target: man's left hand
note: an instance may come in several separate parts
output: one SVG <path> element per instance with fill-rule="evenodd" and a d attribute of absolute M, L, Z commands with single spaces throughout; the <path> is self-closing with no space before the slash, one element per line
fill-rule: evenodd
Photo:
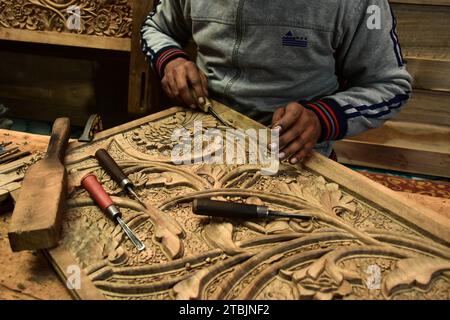
<path fill-rule="evenodd" d="M 294 102 L 289 104 L 285 107 L 278 108 L 273 115 L 272 124 L 272 130 L 280 130 L 279 148 L 280 152 L 279 156 L 281 160 L 290 157 L 290 162 L 294 164 L 301 162 L 308 156 L 310 155 L 314 147 L 321 135 L 321 130 L 322 132 L 320 121 L 313 111 L 305 108 L 299 103 Z"/>

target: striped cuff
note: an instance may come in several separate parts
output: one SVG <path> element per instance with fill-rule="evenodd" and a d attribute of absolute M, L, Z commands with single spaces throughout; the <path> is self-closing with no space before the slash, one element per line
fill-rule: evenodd
<path fill-rule="evenodd" d="M 190 60 L 190 59 L 186 52 L 180 49 L 179 47 L 175 46 L 168 46 L 158 51 L 154 57 L 152 61 L 155 70 L 162 79 L 163 79 L 165 66 L 171 61 L 177 58 L 181 57 Z"/>
<path fill-rule="evenodd" d="M 332 140 L 339 140 L 344 138 L 347 132 L 347 119 L 343 110 L 338 103 L 331 99 L 320 99 L 322 100 L 306 101 L 300 101 L 301 104 L 306 108 L 314 112 L 317 116 L 321 124 L 322 129 L 322 133 L 319 142 L 327 141 Z"/>

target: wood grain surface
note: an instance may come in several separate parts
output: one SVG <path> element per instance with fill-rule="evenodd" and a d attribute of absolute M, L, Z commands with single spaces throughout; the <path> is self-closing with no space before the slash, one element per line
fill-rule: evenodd
<path fill-rule="evenodd" d="M 6 235 L 11 216 L 11 212 L 4 212 L 0 217 L 0 299 L 72 299 L 65 285 L 59 278 L 53 268 L 43 256 L 37 253 L 26 252 L 14 253 L 11 251 L 8 239 Z M 34 153 L 45 152 L 50 137 L 5 130 L 0 130 L 0 140 L 5 141 L 12 141 L 17 145 L 21 146 Z M 417 201 L 441 214 L 450 218 L 450 200 L 407 193 L 402 194 L 411 201 Z"/>
<path fill-rule="evenodd" d="M 261 171 L 261 165 L 251 164 L 237 166 L 200 163 L 173 164 L 170 152 L 176 143 L 169 137 L 178 128 L 184 128 L 192 135 L 193 125 L 201 120 L 205 129 L 227 130 L 213 116 L 180 108 L 173 108 L 103 132 L 90 144 L 72 146 L 65 159 L 70 175 L 69 207 L 63 226 L 62 244 L 55 250 L 47 250 L 48 257 L 64 281 L 72 277 L 66 268 L 75 265 L 82 267 L 82 283 L 91 284 L 71 292 L 76 298 L 87 299 L 100 296 L 106 299 L 295 299 L 301 298 L 330 299 L 342 297 L 353 299 L 393 299 L 418 298 L 448 299 L 449 238 L 450 220 L 427 207 L 411 201 L 391 190 L 316 153 L 300 167 L 282 163 L 276 176 L 265 177 Z M 192 199 L 211 198 L 229 201 L 266 205 L 277 210 L 312 216 L 312 221 L 237 221 L 200 218 L 191 214 Z M 146 245 L 144 252 L 137 252 L 116 226 L 105 218 L 80 185 L 80 176 L 94 172 L 118 206 L 123 209 L 125 218 Z M 146 204 L 145 208 L 122 193 L 92 156 L 100 148 L 105 148 L 126 172 L 135 184 L 139 195 Z M 257 123 L 215 101 L 214 110 L 231 125 L 243 130 L 264 128 Z M 383 267 L 384 274 L 381 291 L 371 292 L 364 285 L 364 268 L 374 264 Z M 204 141 L 207 152 L 222 148 L 213 141 Z M 421 290 L 408 279 L 417 277 L 426 290 Z M 200 156 L 189 153 L 187 160 Z M 404 271 L 409 275 L 406 279 L 401 276 Z M 247 146 L 240 146 L 244 152 L 248 151 Z"/>

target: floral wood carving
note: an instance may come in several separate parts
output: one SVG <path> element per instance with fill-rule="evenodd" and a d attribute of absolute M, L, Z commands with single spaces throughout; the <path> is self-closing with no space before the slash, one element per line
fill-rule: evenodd
<path fill-rule="evenodd" d="M 73 150 L 66 158 L 70 175 L 71 192 L 68 209 L 63 226 L 63 241 L 57 251 L 50 251 L 51 261 L 58 266 L 73 264 L 81 266 L 96 292 L 106 299 L 418 299 L 426 298 L 450 299 L 450 250 L 448 246 L 437 242 L 412 225 L 406 225 L 381 209 L 370 205 L 362 198 L 350 194 L 335 183 L 329 183 L 326 178 L 299 167 L 282 164 L 276 176 L 262 176 L 257 165 L 230 166 L 205 164 L 173 165 L 165 152 L 169 134 L 175 128 L 191 128 L 192 120 L 204 120 L 205 127 L 218 127 L 209 115 L 187 111 L 164 113 L 155 121 L 124 129 L 113 136 Z M 309 220 L 287 219 L 248 221 L 206 218 L 193 215 L 190 201 L 196 198 L 211 198 L 219 200 L 266 205 L 273 209 L 309 216 Z M 89 172 L 95 172 L 109 193 L 122 210 L 126 221 L 146 244 L 146 251 L 138 252 L 115 224 L 104 216 L 79 185 L 79 177 Z M 98 148 L 107 148 L 137 186 L 137 191 L 147 204 L 148 209 L 126 196 L 99 166 L 93 155 Z M 61 250 L 73 257 L 69 261 L 60 254 Z M 78 297 L 83 298 L 84 294 L 82 289 Z"/>
<path fill-rule="evenodd" d="M 121 38 L 130 38 L 132 30 L 132 12 L 130 0 L 4 0 L 0 2 L 0 27 L 7 28 L 13 28 L 34 31 L 68 32 L 73 33 Z M 68 20 L 78 14 L 69 8 L 76 6 L 80 16 L 80 20 L 79 28 L 69 28 Z"/>

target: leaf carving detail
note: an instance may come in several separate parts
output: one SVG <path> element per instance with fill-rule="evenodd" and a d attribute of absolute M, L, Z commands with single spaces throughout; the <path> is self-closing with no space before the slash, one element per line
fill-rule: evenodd
<path fill-rule="evenodd" d="M 233 226 L 231 223 L 223 222 L 214 222 L 207 225 L 204 229 L 203 234 L 206 240 L 210 243 L 221 249 L 230 256 L 235 255 L 244 251 L 236 245 L 233 240 Z"/>
<path fill-rule="evenodd" d="M 382 286 L 383 294 L 387 297 L 392 296 L 398 290 L 405 286 L 409 287 L 414 286 L 426 287 L 430 283 L 435 276 L 443 272 L 450 270 L 450 261 L 439 258 L 423 257 L 418 258 L 413 258 L 401 260 L 397 263 L 397 269 L 389 273 L 382 281 Z"/>

